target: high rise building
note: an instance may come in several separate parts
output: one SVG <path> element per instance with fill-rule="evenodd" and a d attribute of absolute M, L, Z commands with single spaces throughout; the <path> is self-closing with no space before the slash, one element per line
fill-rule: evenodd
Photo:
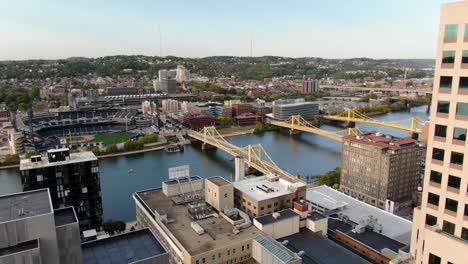
<path fill-rule="evenodd" d="M 178 111 L 180 110 L 180 106 L 178 101 L 176 100 L 171 99 L 167 99 L 162 101 L 162 111 L 169 113 L 173 113 Z"/>
<path fill-rule="evenodd" d="M 468 197 L 467 193 L 468 179 L 468 162 L 464 162 L 464 155 L 468 153 L 466 142 L 466 132 L 468 128 L 468 62 L 468 1 L 442 4 L 439 31 L 438 47 L 434 77 L 434 84 L 427 150 L 426 167 L 423 188 L 422 205 L 414 210 L 411 251 L 416 263 L 452 263 L 456 264 L 467 263 L 468 257 Z"/>
<path fill-rule="evenodd" d="M 190 78 L 190 71 L 186 69 L 183 65 L 177 65 L 176 74 L 176 78 L 177 82 L 181 82 L 188 81 Z"/>
<path fill-rule="evenodd" d="M 302 93 L 307 93 L 318 92 L 320 88 L 318 80 L 303 80 L 301 89 Z"/>
<path fill-rule="evenodd" d="M 155 91 L 164 93 L 169 94 L 175 94 L 176 92 L 176 88 L 177 82 L 175 78 L 176 78 L 176 70 L 166 70 L 162 69 L 164 70 L 159 70 L 158 75 L 158 80 L 153 81 L 153 84 Z"/>
<path fill-rule="evenodd" d="M 397 138 L 377 132 L 370 132 L 357 136 L 347 136 L 343 138 L 342 149 L 342 164 L 340 184 L 341 191 L 353 197 L 390 212 L 401 215 L 407 215 L 411 213 L 412 205 L 412 195 L 416 191 L 420 177 L 422 160 L 424 148 L 420 146 L 418 142 L 411 138 Z"/>
<path fill-rule="evenodd" d="M 52 199 L 53 208 L 56 209 L 71 206 L 75 208 L 80 225 L 81 230 L 94 229 L 100 229 L 102 225 L 102 207 L 98 160 L 96 156 L 91 152 L 70 153 L 69 148 L 49 150 L 46 156 L 33 156 L 29 159 L 23 159 L 20 163 L 20 170 L 22 181 L 24 191 L 46 188 L 50 188 L 50 195 Z"/>

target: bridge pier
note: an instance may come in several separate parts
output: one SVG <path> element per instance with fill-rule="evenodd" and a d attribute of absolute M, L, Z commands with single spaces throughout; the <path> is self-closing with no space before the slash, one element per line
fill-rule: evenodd
<path fill-rule="evenodd" d="M 356 127 L 356 123 L 354 122 L 348 122 L 347 124 L 347 128 L 355 128 Z"/>
<path fill-rule="evenodd" d="M 289 132 L 291 136 L 295 135 L 299 135 L 303 132 L 296 130 L 290 130 Z"/>
<path fill-rule="evenodd" d="M 245 175 L 253 175 L 260 176 L 264 174 L 262 173 L 256 169 L 252 167 L 247 167 L 245 170 Z"/>
<path fill-rule="evenodd" d="M 202 148 L 202 151 L 217 150 L 217 147 L 211 145 L 206 143 L 202 143 L 201 150 Z"/>
<path fill-rule="evenodd" d="M 419 136 L 419 134 L 417 133 L 411 133 L 411 138 L 417 140 L 418 140 Z"/>

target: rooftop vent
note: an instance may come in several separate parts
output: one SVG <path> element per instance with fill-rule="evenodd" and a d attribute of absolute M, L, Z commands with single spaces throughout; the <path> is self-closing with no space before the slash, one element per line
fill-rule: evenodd
<path fill-rule="evenodd" d="M 276 219 L 280 217 L 280 213 L 278 212 L 274 212 L 273 214 L 272 212 L 272 217 Z"/>

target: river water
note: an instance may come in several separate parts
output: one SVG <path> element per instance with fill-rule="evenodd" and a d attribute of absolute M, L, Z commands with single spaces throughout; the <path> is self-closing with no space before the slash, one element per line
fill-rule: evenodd
<path fill-rule="evenodd" d="M 234 171 L 234 164 L 232 157 L 220 150 L 214 152 L 206 153 L 192 146 L 187 146 L 184 152 L 176 153 L 167 153 L 163 151 L 157 151 L 125 156 L 104 159 L 100 160 L 100 170 L 104 220 L 111 218 L 129 221 L 135 219 L 135 209 L 132 194 L 137 191 L 158 187 L 168 174 L 168 168 L 188 164 L 192 175 L 198 175 L 202 177 L 221 176 L 228 178 L 233 177 Z M 285 131 L 283 132 L 268 132 L 258 135 L 245 135 L 228 138 L 229 141 L 239 146 L 244 146 L 250 144 L 261 144 L 275 162 L 282 168 L 293 174 L 311 174 L 322 173 L 331 170 L 340 165 L 341 153 L 341 144 L 331 139 L 308 133 L 303 133 L 292 137 Z M 18 169 L 0 170 L 0 194 L 16 192 L 21 191 L 21 184 Z M 423 121 L 427 121 L 426 106 L 413 108 L 410 113 L 405 112 L 390 113 L 374 118 L 389 121 L 398 121 L 408 119 L 416 115 Z M 366 124 L 356 124 L 363 131 L 375 130 L 401 137 L 408 136 L 408 132 L 394 129 Z M 324 125 L 322 129 L 337 131 L 343 128 Z M 127 173 L 130 168 L 135 169 L 132 174 Z"/>

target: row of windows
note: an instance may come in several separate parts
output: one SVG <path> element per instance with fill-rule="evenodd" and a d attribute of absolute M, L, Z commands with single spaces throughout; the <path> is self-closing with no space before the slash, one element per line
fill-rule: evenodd
<path fill-rule="evenodd" d="M 454 235 L 456 225 L 453 223 L 452 223 L 449 221 L 444 220 L 442 226 L 442 231 L 443 231 L 448 234 L 453 235 Z M 426 225 L 433 226 L 437 224 L 437 217 L 429 214 L 426 214 L 425 223 Z M 466 228 L 462 227 L 462 229 L 461 238 L 467 241 L 468 241 L 468 228 Z M 465 210 L 466 212 L 466 208 L 465 206 Z"/>
<path fill-rule="evenodd" d="M 202 264 L 206 263 L 206 258 L 202 258 L 200 262 L 200 260 L 195 260 L 196 264 Z M 250 249 L 250 244 L 245 245 L 247 246 L 242 245 L 241 247 L 241 251 L 243 251 L 246 249 Z M 249 255 L 243 256 L 240 259 L 241 261 L 246 260 L 250 258 L 250 253 Z M 225 262 L 228 264 L 229 263 L 237 263 L 237 258 L 234 258 L 229 261 Z M 218 259 L 221 259 L 222 257 L 222 253 L 218 253 Z M 231 254 L 231 250 L 227 250 L 227 255 L 230 256 Z M 215 261 L 216 259 L 216 255 L 212 255 L 212 260 Z M 235 254 L 236 252 L 236 248 L 232 249 L 232 254 Z"/>
<path fill-rule="evenodd" d="M 458 35 L 459 25 L 457 24 L 449 24 L 445 25 L 444 37 L 444 41 L 448 41 L 452 42 L 456 41 Z M 467 38 L 468 36 L 468 24 L 465 24 L 464 33 L 464 37 Z"/>
<path fill-rule="evenodd" d="M 448 198 L 446 198 L 445 201 L 445 209 L 453 212 L 457 213 L 458 207 L 458 202 L 459 201 Z M 427 199 L 428 204 L 433 204 L 431 205 L 439 206 L 439 204 L 440 196 L 436 194 L 429 192 L 428 195 L 428 201 Z M 468 207 L 465 203 L 464 214 L 466 216 L 468 216 Z"/>
<path fill-rule="evenodd" d="M 463 165 L 464 159 L 464 155 L 465 154 L 453 151 L 452 150 L 450 157 L 450 163 L 452 164 L 459 165 Z M 445 151 L 444 149 L 434 148 L 433 147 L 432 155 L 432 159 L 442 161 L 444 161 Z"/>
<path fill-rule="evenodd" d="M 460 189 L 461 183 L 461 178 L 456 176 L 449 175 L 448 180 L 447 186 L 452 188 L 459 189 Z M 430 175 L 430 181 L 439 184 L 441 184 L 442 180 L 442 173 L 437 171 L 431 170 Z"/>
<path fill-rule="evenodd" d="M 453 139 L 462 141 L 466 141 L 467 128 L 462 128 L 454 127 L 453 134 Z M 443 125 L 436 125 L 434 134 L 435 136 L 444 138 L 447 137 L 447 126 Z"/>
<path fill-rule="evenodd" d="M 455 62 L 456 55 L 456 51 L 454 50 L 446 50 L 442 52 L 442 64 L 454 64 Z M 463 50 L 462 53 L 462 58 L 461 63 L 464 64 L 468 63 L 468 50 Z"/>
<path fill-rule="evenodd" d="M 449 101 L 439 100 L 437 106 L 437 112 L 440 113 L 444 113 L 448 114 L 449 113 L 450 103 Z M 456 104 L 456 115 L 467 116 L 468 116 L 468 103 L 462 103 L 460 102 Z"/>
<path fill-rule="evenodd" d="M 453 81 L 453 77 L 451 76 L 440 76 L 439 83 L 439 87 L 445 89 L 451 89 L 452 87 Z M 468 89 L 468 77 L 460 77 L 459 80 L 459 89 L 465 90 Z"/>

